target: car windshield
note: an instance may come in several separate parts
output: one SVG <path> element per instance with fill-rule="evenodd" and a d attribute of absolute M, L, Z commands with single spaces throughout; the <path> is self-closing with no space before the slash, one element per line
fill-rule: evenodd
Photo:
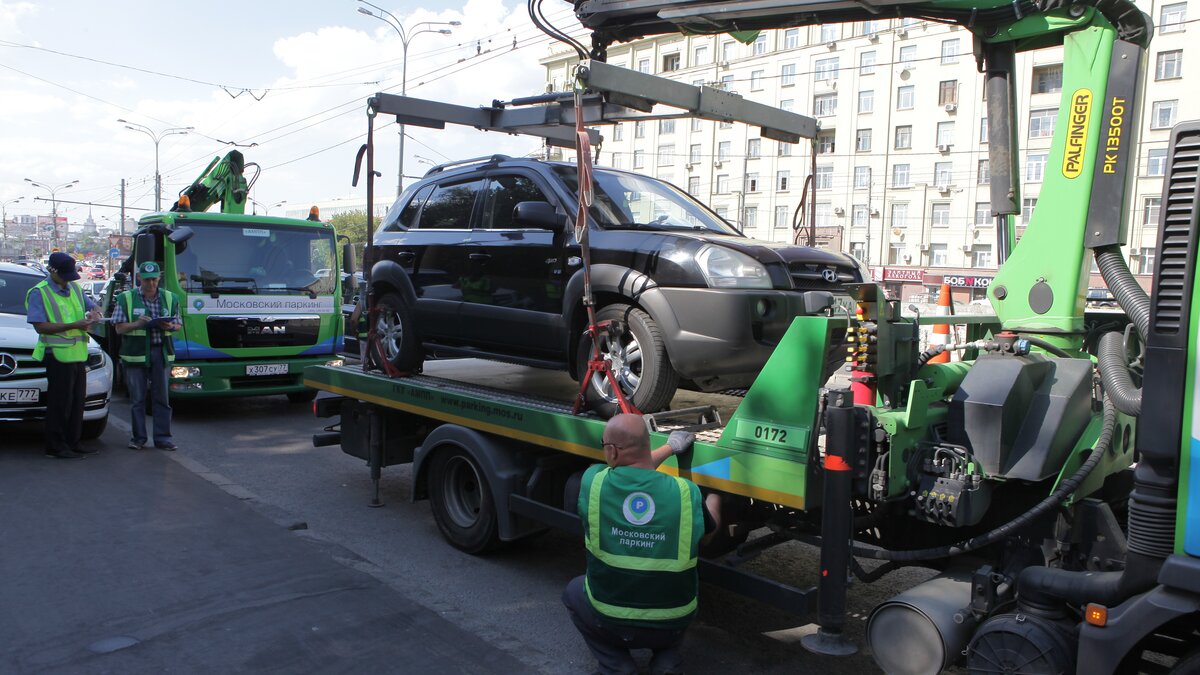
<path fill-rule="evenodd" d="M 595 198 L 590 211 L 591 217 L 603 228 L 633 228 L 687 230 L 705 230 L 725 234 L 739 234 L 737 230 L 686 193 L 665 182 L 634 174 L 596 170 L 594 174 Z M 576 193 L 578 182 L 576 168 L 571 166 L 555 166 L 556 170 L 572 193 Z"/>
<path fill-rule="evenodd" d="M 26 314 L 25 302 L 28 291 L 42 281 L 43 277 L 24 273 L 5 271 L 0 271 L 0 313 L 5 313 L 22 315 Z"/>
<path fill-rule="evenodd" d="M 176 262 L 180 285 L 186 292 L 237 294 L 294 294 L 301 293 L 332 294 L 336 280 L 329 275 L 319 276 L 317 271 L 329 267 L 334 259 L 334 236 L 329 230 L 313 228 L 270 226 L 247 227 L 243 224 L 224 224 L 188 222 L 195 235 L 188 240 L 185 250 L 177 255 Z"/>

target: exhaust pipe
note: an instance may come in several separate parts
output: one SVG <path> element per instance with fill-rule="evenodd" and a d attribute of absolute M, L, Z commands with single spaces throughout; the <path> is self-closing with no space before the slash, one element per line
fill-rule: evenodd
<path fill-rule="evenodd" d="M 966 570 L 945 573 L 904 592 L 877 606 L 868 620 L 867 637 L 875 662 L 888 675 L 923 675 L 939 673 L 956 661 L 968 643 L 976 625 L 976 620 L 969 609 L 971 603 L 972 577 Z"/>

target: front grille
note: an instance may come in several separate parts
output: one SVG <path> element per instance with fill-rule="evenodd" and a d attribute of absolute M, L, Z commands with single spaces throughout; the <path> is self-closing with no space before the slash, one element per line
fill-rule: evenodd
<path fill-rule="evenodd" d="M 32 349 L 0 349 L 0 352 L 12 355 L 17 360 L 17 369 L 12 373 L 6 376 L 0 376 L 0 382 L 9 383 L 15 381 L 36 379 L 45 377 L 45 369 L 42 363 L 32 358 Z"/>
<path fill-rule="evenodd" d="M 827 291 L 837 289 L 846 284 L 855 283 L 859 280 L 857 275 L 851 268 L 819 263 L 791 262 L 789 266 L 789 272 L 795 289 L 802 291 L 823 290 Z M 825 270 L 833 270 L 836 274 L 836 281 L 830 282 L 824 276 Z"/>
<path fill-rule="evenodd" d="M 1179 133 L 1172 148 L 1160 217 L 1160 230 L 1157 280 L 1153 296 L 1154 310 L 1154 332 L 1162 334 L 1178 334 L 1182 328 L 1189 292 L 1188 270 L 1190 241 L 1195 214 L 1198 183 L 1200 179 L 1200 129 L 1190 129 Z"/>
<path fill-rule="evenodd" d="M 320 318 L 281 318 L 270 320 L 252 317 L 209 317 L 206 322 L 210 345 L 215 349 L 266 347 L 299 347 L 315 345 L 318 341 L 321 323 Z"/>

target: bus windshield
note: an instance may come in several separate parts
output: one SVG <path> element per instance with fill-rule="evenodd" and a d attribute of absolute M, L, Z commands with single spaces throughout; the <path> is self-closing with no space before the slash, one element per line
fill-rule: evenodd
<path fill-rule="evenodd" d="M 193 222 L 187 223 L 195 233 L 176 258 L 176 270 L 180 287 L 186 292 L 232 294 L 295 294 L 324 295 L 333 294 L 336 279 L 328 271 L 333 268 L 335 246 L 332 231 L 314 228 L 271 226 Z"/>

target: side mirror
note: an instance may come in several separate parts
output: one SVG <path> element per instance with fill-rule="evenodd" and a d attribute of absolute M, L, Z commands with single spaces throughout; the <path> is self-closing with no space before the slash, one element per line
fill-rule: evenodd
<path fill-rule="evenodd" d="M 342 246 L 342 260 L 343 264 L 342 269 L 343 273 L 348 275 L 349 282 L 352 288 L 356 283 L 355 273 L 357 269 L 354 244 L 347 242 Z"/>
<path fill-rule="evenodd" d="M 184 243 L 194 236 L 194 231 L 189 227 L 183 226 L 174 229 L 168 237 L 169 241 L 178 246 L 179 245 Z"/>
<path fill-rule="evenodd" d="M 162 260 L 159 250 L 159 243 L 154 234 L 147 232 L 136 236 L 134 245 L 135 249 L 134 264 L 133 268 L 136 270 L 143 262 Z"/>
<path fill-rule="evenodd" d="M 554 206 L 547 202 L 541 201 L 519 202 L 514 208 L 513 219 L 514 223 L 527 226 L 555 230 L 562 229 L 563 219 L 557 212 Z"/>

